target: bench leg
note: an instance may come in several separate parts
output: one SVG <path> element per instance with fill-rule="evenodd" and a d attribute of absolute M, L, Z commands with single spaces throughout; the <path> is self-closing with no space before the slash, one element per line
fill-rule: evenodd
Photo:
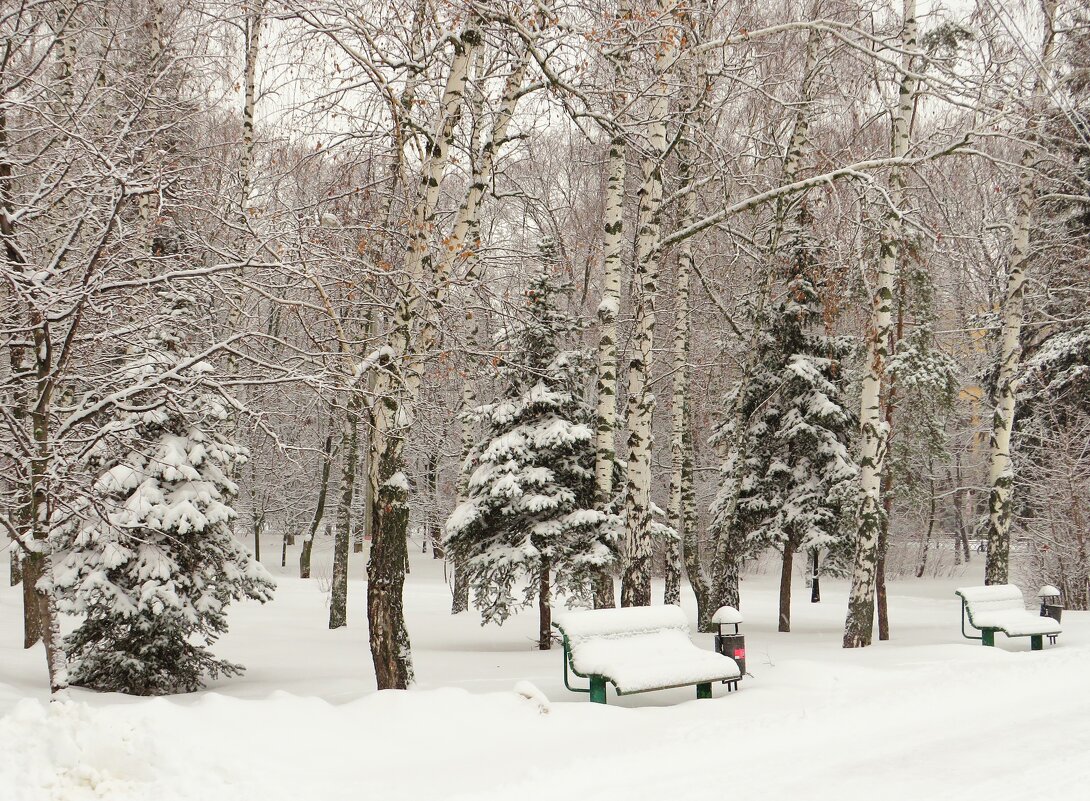
<path fill-rule="evenodd" d="M 986 628 L 982 630 L 982 645 L 992 647 L 994 647 L 995 630 Z"/>
<path fill-rule="evenodd" d="M 713 697 L 712 692 L 712 686 L 710 682 L 697 684 L 697 699 L 710 699 Z"/>
<path fill-rule="evenodd" d="M 606 704 L 606 685 L 604 677 L 596 675 L 590 675 L 590 701 L 595 703 Z"/>
<path fill-rule="evenodd" d="M 1031 635 L 1031 650 L 1038 651 L 1043 649 L 1043 635 Z"/>

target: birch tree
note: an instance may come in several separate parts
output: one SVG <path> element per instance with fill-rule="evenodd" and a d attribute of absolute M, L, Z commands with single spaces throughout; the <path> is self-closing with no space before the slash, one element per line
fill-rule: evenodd
<path fill-rule="evenodd" d="M 893 166 L 890 175 L 889 209 L 882 227 L 877 274 L 873 287 L 871 315 L 867 331 L 867 352 L 862 385 L 860 421 L 862 436 L 861 456 L 859 462 L 862 499 L 859 514 L 858 540 L 843 641 L 845 649 L 870 645 L 873 633 L 875 576 L 879 539 L 882 528 L 881 482 L 887 455 L 887 427 L 882 417 L 881 396 L 891 335 L 893 290 L 901 249 L 904 185 L 904 166 Z M 917 46 L 916 0 L 905 0 L 903 7 L 903 28 L 897 45 L 902 54 L 897 103 L 892 113 L 891 154 L 894 159 L 905 158 L 909 151 L 909 124 L 915 100 L 916 82 L 913 67 Z"/>
<path fill-rule="evenodd" d="M 627 164 L 627 139 L 622 124 L 622 113 L 627 103 L 626 74 L 630 61 L 624 37 L 619 34 L 618 41 L 608 55 L 612 68 L 611 117 L 615 127 L 610 133 L 603 224 L 602 255 L 602 298 L 597 310 L 599 329 L 597 367 L 596 450 L 596 497 L 600 508 L 609 508 L 614 502 L 614 474 L 616 463 L 617 399 L 618 364 L 617 347 L 623 264 L 625 187 Z M 594 575 L 594 608 L 611 608 L 616 606 L 614 580 L 607 568 Z M 619 30 L 631 20 L 631 10 L 627 2 L 618 2 L 616 23 Z"/>
<path fill-rule="evenodd" d="M 369 473 L 374 498 L 372 550 L 368 564 L 368 615 L 371 649 L 379 688 L 405 688 L 412 680 L 412 666 L 402 604 L 408 510 L 408 484 L 403 469 L 403 440 L 412 423 L 413 403 L 420 376 L 411 372 L 413 353 L 412 329 L 419 316 L 420 288 L 428 278 L 438 287 L 447 279 L 443 261 L 434 262 L 430 249 L 440 185 L 449 155 L 473 50 L 481 44 L 481 33 L 474 24 L 467 24 L 452 41 L 453 52 L 437 120 L 422 173 L 419 195 L 413 212 L 405 268 L 407 284 L 396 307 L 392 330 L 377 365 L 376 398 L 370 410 L 372 437 Z M 421 352 L 427 350 L 429 323 L 421 321 L 424 329 L 417 346 Z"/>
<path fill-rule="evenodd" d="M 1030 233 L 1034 217 L 1037 147 L 1032 141 L 1037 127 L 1037 120 L 1048 91 L 1054 49 L 1056 0 L 1041 0 L 1044 29 L 1039 66 L 1034 67 L 1035 76 L 1029 103 L 1029 140 L 1023 151 L 1019 167 L 1019 181 L 1012 241 L 1012 250 L 1007 267 L 1006 285 L 1001 308 L 1002 321 L 996 406 L 993 414 L 990 447 L 989 487 L 985 584 L 1004 584 L 1009 582 L 1011 504 L 1011 491 L 1014 480 L 1013 463 L 1011 457 L 1011 438 L 1015 418 L 1016 380 L 1020 357 L 1027 261 L 1030 254 Z"/>
<path fill-rule="evenodd" d="M 669 97 L 668 73 L 675 59 L 677 33 L 666 2 L 656 4 L 656 20 L 660 30 L 655 57 L 654 76 L 642 163 L 643 176 L 639 191 L 636 241 L 633 265 L 633 308 L 634 318 L 633 349 L 628 368 L 628 451 L 625 504 L 625 543 L 623 555 L 622 606 L 645 606 L 651 604 L 651 563 L 653 551 L 651 488 L 652 419 L 655 401 L 649 385 L 656 323 L 655 298 L 658 288 L 660 257 L 660 228 L 659 211 L 662 200 L 662 169 L 667 147 L 666 133 Z"/>

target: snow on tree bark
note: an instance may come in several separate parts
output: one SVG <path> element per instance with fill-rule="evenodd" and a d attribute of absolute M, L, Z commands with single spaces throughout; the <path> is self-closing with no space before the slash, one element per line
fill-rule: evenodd
<path fill-rule="evenodd" d="M 882 230 L 878 268 L 867 335 L 867 351 L 861 394 L 860 422 L 862 437 L 862 450 L 860 458 L 860 483 L 862 499 L 859 514 L 858 536 L 843 642 L 845 648 L 869 646 L 873 637 L 875 580 L 879 539 L 882 527 L 881 483 L 887 454 L 887 427 L 882 417 L 881 396 L 892 326 L 893 287 L 901 250 L 904 167 L 894 166 L 890 176 L 890 204 Z M 897 105 L 892 118 L 891 155 L 895 158 L 905 158 L 909 149 L 909 123 L 916 97 L 916 81 L 912 69 L 917 47 L 916 0 L 904 0 L 900 47 L 902 54 Z"/>
<path fill-rule="evenodd" d="M 625 74 L 629 61 L 627 49 L 619 44 L 609 53 L 613 68 L 613 91 L 611 95 L 611 108 L 615 129 L 611 132 L 607 166 L 607 181 L 603 220 L 603 259 L 602 298 L 597 310 L 599 329 L 597 369 L 596 448 L 595 480 L 597 501 L 601 509 L 610 508 L 614 501 L 613 479 L 616 462 L 617 394 L 618 367 L 617 360 L 618 317 L 620 308 L 623 253 L 624 204 L 627 158 L 627 140 L 618 118 L 627 102 Z M 595 573 L 593 581 L 593 608 L 611 608 L 616 606 L 614 579 L 608 568 Z M 618 4 L 617 19 L 622 24 L 628 21 L 631 13 L 627 3 L 623 0 Z"/>
<path fill-rule="evenodd" d="M 659 215 L 663 191 L 661 169 L 667 146 L 666 131 L 670 92 L 667 76 L 674 59 L 676 31 L 671 27 L 663 27 L 654 62 L 656 76 L 647 128 L 648 145 L 642 161 L 643 176 L 638 195 L 638 213 L 633 275 L 633 349 L 628 372 L 628 453 L 625 502 L 625 540 L 623 554 L 622 607 L 651 605 L 651 575 L 653 547 L 651 500 L 651 456 L 653 443 L 652 422 L 655 399 L 650 388 L 656 317 L 655 299 L 658 288 L 661 226 Z M 660 0 L 657 5 L 658 14 L 668 19 L 667 4 Z"/>
<path fill-rule="evenodd" d="M 376 378 L 375 399 L 371 408 L 371 439 L 369 474 L 374 500 L 372 549 L 369 564 L 368 610 L 373 658 L 379 689 L 404 688 L 413 675 L 400 593 L 403 589 L 408 515 L 403 499 L 387 482 L 404 473 L 403 441 L 412 424 L 412 412 L 420 378 L 414 362 L 412 327 L 419 316 L 420 286 L 429 277 L 440 287 L 446 277 L 435 273 L 430 246 L 442 176 L 447 163 L 473 51 L 481 42 L 481 34 L 473 24 L 467 24 L 454 42 L 454 51 L 441 103 L 438 120 L 422 171 L 420 193 L 413 212 L 405 263 L 406 285 L 402 286 L 384 358 Z M 426 351 L 427 341 L 421 341 L 416 352 Z"/>
<path fill-rule="evenodd" d="M 683 566 L 696 597 L 699 631 L 708 630 L 714 609 L 709 608 L 711 586 L 701 564 L 693 482 L 692 424 L 689 391 L 692 376 L 689 361 L 692 326 L 690 303 L 690 283 L 695 264 L 692 239 L 685 239 L 678 246 L 675 279 L 673 361 L 673 397 L 671 407 L 671 444 L 672 466 L 666 522 L 678 535 L 667 543 L 664 603 L 680 604 L 681 577 Z M 683 94 L 676 148 L 678 155 L 678 178 L 683 194 L 677 227 L 686 228 L 696 219 L 697 203 L 694 137 L 706 126 L 705 102 L 710 84 L 705 74 L 705 65 L 702 56 L 686 53 L 684 62 L 685 90 Z M 685 35 L 697 41 L 709 21 L 705 3 L 698 3 L 692 11 L 682 14 L 682 19 L 690 30 Z"/>
<path fill-rule="evenodd" d="M 1007 268 L 1007 279 L 1002 307 L 1002 324 L 997 385 L 997 401 L 993 416 L 990 443 L 988 516 L 986 532 L 987 547 L 985 584 L 1004 584 L 1009 582 L 1011 503 L 1014 469 L 1011 457 L 1011 439 L 1015 413 L 1015 382 L 1021 355 L 1020 339 L 1023 321 L 1026 265 L 1030 250 L 1030 231 L 1033 219 L 1036 149 L 1028 144 L 1023 151 L 1020 166 L 1016 218 L 1013 231 L 1012 251 Z M 1042 0 L 1041 7 L 1044 18 L 1044 39 L 1030 103 L 1030 131 L 1035 131 L 1041 105 L 1047 94 L 1053 58 L 1055 0 Z"/>

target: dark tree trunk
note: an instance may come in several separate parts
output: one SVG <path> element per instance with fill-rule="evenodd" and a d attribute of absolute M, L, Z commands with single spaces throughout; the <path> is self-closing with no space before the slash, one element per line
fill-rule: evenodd
<path fill-rule="evenodd" d="M 454 575 L 452 604 L 451 611 L 452 614 L 458 614 L 467 611 L 469 607 L 469 582 L 467 572 L 459 565 L 455 561 L 453 569 Z"/>
<path fill-rule="evenodd" d="M 35 588 L 37 581 L 41 578 L 40 559 L 31 554 L 27 554 L 22 561 L 22 587 L 24 618 L 24 650 L 32 647 L 42 639 L 43 633 L 41 611 L 38 595 Z"/>
<path fill-rule="evenodd" d="M 324 442 L 321 480 L 315 513 L 310 528 L 309 535 L 303 542 L 300 555 L 300 578 L 310 578 L 311 572 L 311 560 L 313 543 L 323 516 L 326 502 L 332 461 L 332 435 L 330 432 Z"/>
<path fill-rule="evenodd" d="M 878 635 L 878 640 L 883 641 L 889 639 L 888 597 L 886 575 L 887 557 L 892 506 L 891 480 L 888 472 L 882 477 L 882 500 L 884 512 L 880 527 L 877 551 L 877 561 L 875 579 Z M 892 420 L 892 405 L 887 412 L 887 424 Z"/>
<path fill-rule="evenodd" d="M 608 568 L 603 568 L 596 571 L 593 576 L 593 605 L 595 609 L 616 608 L 616 594 L 613 576 Z"/>
<path fill-rule="evenodd" d="M 13 544 L 11 550 L 10 573 L 10 586 L 16 586 L 20 584 L 22 577 L 19 546 Z"/>
<path fill-rule="evenodd" d="M 429 521 L 427 527 L 427 535 L 425 539 L 425 546 L 430 543 L 433 559 L 442 559 L 445 555 L 442 543 L 442 533 L 441 526 L 434 521 L 433 517 L 438 507 L 438 500 L 437 496 L 439 456 L 437 448 L 433 453 L 429 454 L 425 464 L 425 484 L 428 495 L 430 507 L 433 511 L 429 513 Z"/>
<path fill-rule="evenodd" d="M 551 599 L 550 576 L 550 562 L 543 558 L 540 568 L 538 594 L 539 618 L 539 650 L 549 650 L 551 646 Z"/>
<path fill-rule="evenodd" d="M 811 552 L 811 603 L 819 603 L 821 600 L 820 594 L 819 557 L 819 550 L 814 548 Z"/>
<path fill-rule="evenodd" d="M 355 486 L 359 439 L 358 434 L 361 397 L 354 394 L 348 400 L 344 430 L 342 434 L 342 454 L 344 461 L 342 467 L 341 496 L 337 511 L 329 622 L 329 629 L 341 628 L 347 624 L 347 603 L 348 573 L 352 515 L 352 505 Z"/>
<path fill-rule="evenodd" d="M 793 559 L 795 551 L 795 545 L 790 536 L 784 543 L 782 558 L 779 598 L 779 615 L 778 632 L 790 632 L 791 604 L 791 590 L 793 566 Z"/>
<path fill-rule="evenodd" d="M 930 494 L 928 523 L 924 541 L 918 566 L 916 573 L 916 578 L 922 578 L 925 572 L 929 552 L 932 540 L 935 520 L 936 516 L 936 503 L 934 478 L 930 479 Z"/>
<path fill-rule="evenodd" d="M 390 481 L 400 472 L 401 462 L 395 446 L 380 453 L 377 468 L 378 486 L 374 490 L 375 503 L 373 536 L 367 570 L 367 600 L 370 645 L 378 689 L 406 689 L 413 678 L 408 635 L 404 620 L 403 593 L 407 553 L 406 534 L 408 519 L 407 491 L 402 481 Z"/>

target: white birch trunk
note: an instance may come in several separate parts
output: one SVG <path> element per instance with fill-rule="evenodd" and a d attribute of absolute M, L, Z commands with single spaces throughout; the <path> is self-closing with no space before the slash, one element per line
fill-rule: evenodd
<path fill-rule="evenodd" d="M 628 373 L 629 430 L 626 497 L 625 502 L 625 545 L 623 557 L 622 606 L 646 606 L 651 604 L 651 561 L 653 551 L 650 488 L 651 483 L 652 421 L 655 399 L 649 388 L 655 329 L 655 303 L 659 274 L 660 224 L 658 214 L 662 198 L 662 164 L 666 150 L 666 125 L 669 108 L 669 91 L 667 73 L 674 59 L 674 29 L 666 27 L 656 55 L 655 71 L 657 76 L 647 129 L 647 148 L 643 161 L 643 179 L 639 192 L 638 226 L 634 260 L 633 292 L 634 322 L 633 350 Z M 657 7 L 662 18 L 667 18 L 666 4 L 660 0 Z"/>
<path fill-rule="evenodd" d="M 679 604 L 683 563 L 696 599 L 700 629 L 704 630 L 710 623 L 710 583 L 702 567 L 699 538 L 696 526 L 695 498 L 693 484 L 693 460 L 689 357 L 692 326 L 690 306 L 690 284 L 695 265 L 691 239 L 684 239 L 678 247 L 675 283 L 675 301 L 673 397 L 671 407 L 671 443 L 672 469 L 667 510 L 669 526 L 677 532 L 678 539 L 668 544 L 666 550 L 664 603 Z M 686 193 L 681 201 L 678 226 L 684 229 L 696 219 L 697 205 L 694 137 L 697 132 L 703 132 L 706 124 L 705 100 L 709 90 L 705 59 L 701 54 L 692 53 L 685 63 L 685 84 L 677 146 L 679 182 Z M 684 15 L 695 41 L 709 22 L 706 4 L 700 1 L 691 14 Z"/>
<path fill-rule="evenodd" d="M 881 481 L 886 459 L 888 430 L 882 415 L 881 396 L 891 332 L 893 289 L 901 249 L 904 167 L 891 168 L 890 191 L 891 208 L 882 229 L 878 270 L 872 301 L 871 319 L 868 326 L 866 367 L 861 390 L 861 420 L 862 450 L 860 458 L 860 479 L 862 500 L 859 513 L 857 547 L 843 641 L 844 648 L 868 646 L 872 641 L 878 544 L 882 523 Z M 911 73 L 917 41 L 916 0 L 904 0 L 903 29 L 899 44 L 902 51 L 902 63 L 897 104 L 892 117 L 891 155 L 895 158 L 906 157 L 909 147 L 909 124 L 915 99 L 916 83 Z"/>
<path fill-rule="evenodd" d="M 993 426 L 990 442 L 989 492 L 985 584 L 1004 584 L 1009 582 L 1011 495 L 1014 474 L 1010 451 L 1015 409 L 1015 379 L 1021 356 L 1020 338 L 1024 308 L 1025 270 L 1030 248 L 1030 231 L 1033 220 L 1034 190 L 1034 149 L 1027 145 L 1021 158 L 1017 210 L 1003 306 L 996 407 L 993 416 Z M 1045 98 L 1053 53 L 1055 0 L 1042 0 L 1045 27 L 1040 70 L 1035 80 L 1031 103 L 1030 131 L 1035 131 L 1040 107 Z"/>
<path fill-rule="evenodd" d="M 601 508 L 610 507 L 614 498 L 613 474 L 616 458 L 617 402 L 617 326 L 621 297 L 625 187 L 627 160 L 627 141 L 619 118 L 628 101 L 624 74 L 630 63 L 627 50 L 620 44 L 611 55 L 614 68 L 614 87 L 611 101 L 614 125 L 609 146 L 603 229 L 603 277 L 602 298 L 597 311 L 599 330 L 597 383 L 595 480 L 597 505 Z M 610 568 L 603 568 L 595 575 L 593 592 L 594 608 L 611 608 L 616 606 L 614 582 Z M 620 2 L 618 9 L 618 19 L 625 22 L 631 13 L 627 2 Z"/>
<path fill-rule="evenodd" d="M 441 181 L 448 160 L 457 118 L 463 98 L 472 52 L 481 42 L 480 32 L 468 24 L 457 40 L 441 103 L 439 116 L 422 172 L 420 195 L 414 209 L 405 264 L 407 281 L 395 311 L 394 326 L 376 379 L 374 404 L 371 410 L 372 433 L 368 475 L 373 495 L 373 538 L 368 570 L 368 611 L 371 650 L 379 689 L 404 688 L 412 681 L 412 664 L 402 605 L 408 508 L 402 479 L 404 437 L 412 423 L 413 404 L 420 377 L 412 367 L 411 331 L 421 302 L 419 288 L 433 267 L 430 240 Z M 435 285 L 441 285 L 443 277 L 432 275 Z"/>

